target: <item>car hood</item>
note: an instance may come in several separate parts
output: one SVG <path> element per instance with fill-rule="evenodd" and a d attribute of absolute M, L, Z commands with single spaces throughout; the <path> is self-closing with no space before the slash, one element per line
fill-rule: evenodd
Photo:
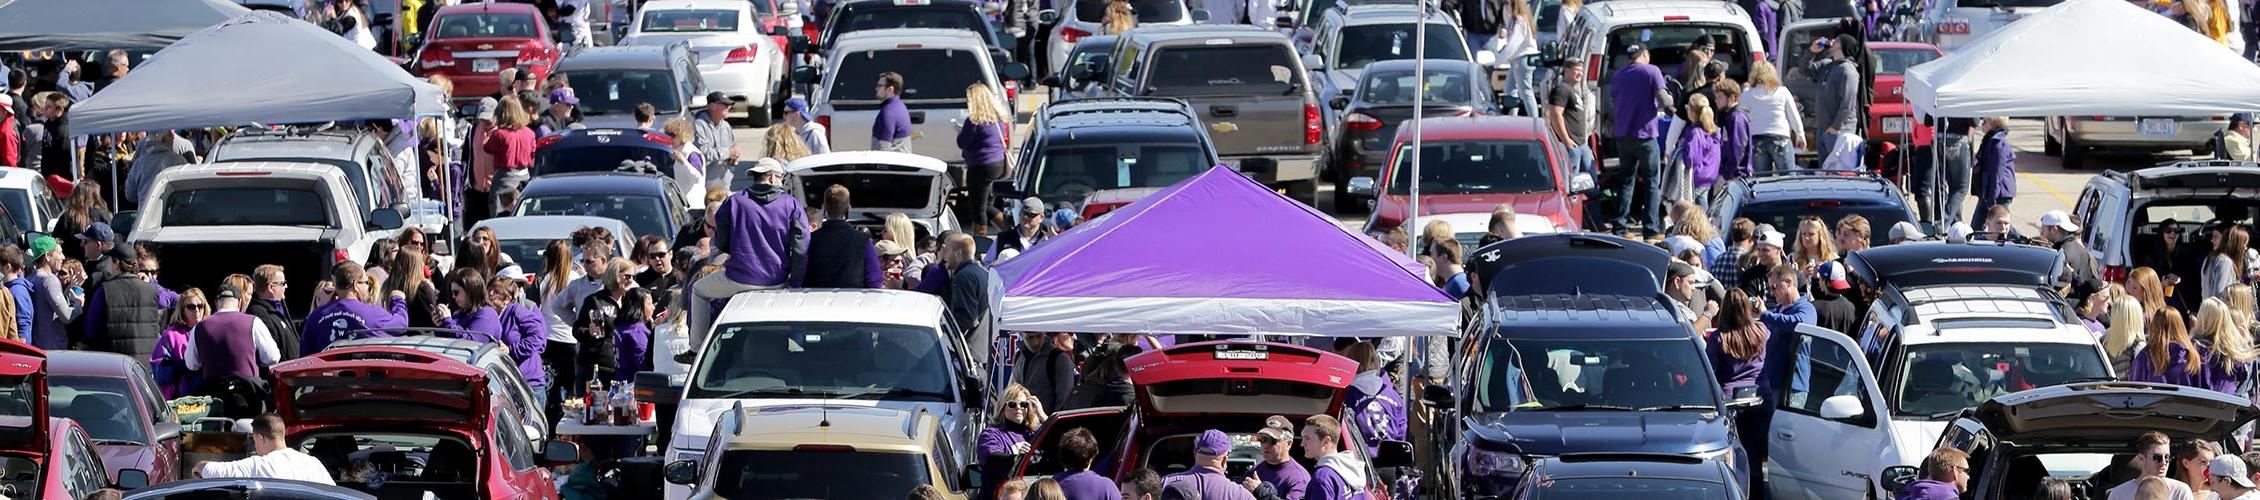
<path fill-rule="evenodd" d="M 118 471 L 129 468 L 142 470 L 151 474 L 152 478 L 158 475 L 155 465 L 156 455 L 153 449 L 146 445 L 95 445 L 96 453 L 101 456 L 111 479 L 115 480 Z"/>
<path fill-rule="evenodd" d="M 815 398 L 797 399 L 764 398 L 760 399 L 684 399 L 679 404 L 673 432 L 672 447 L 680 449 L 703 449 L 722 413 L 730 410 L 734 404 L 742 403 L 745 409 L 790 406 L 827 405 L 837 407 L 874 407 L 910 411 L 925 411 L 935 415 L 943 415 L 945 421 L 956 418 L 954 406 L 948 403 L 915 401 L 857 400 Z"/>
<path fill-rule="evenodd" d="M 1599 451 L 1681 454 L 1710 452 L 1731 446 L 1733 440 L 1731 423 L 1722 413 L 1691 411 L 1678 412 L 1576 411 L 1525 411 L 1489 414 L 1470 418 L 1470 428 L 1487 439 L 1510 443 L 1524 454 L 1545 455 Z"/>
<path fill-rule="evenodd" d="M 1518 214 L 1543 216 L 1559 227 L 1570 227 L 1572 223 L 1568 219 L 1566 199 L 1561 194 L 1549 192 L 1527 193 L 1458 194 L 1450 195 L 1422 195 L 1420 211 L 1424 215 L 1459 213 L 1479 213 L 1488 214 L 1500 204 L 1511 204 Z M 1406 205 L 1409 197 L 1405 195 L 1389 195 L 1381 197 L 1377 211 L 1391 213 L 1394 220 L 1405 220 Z"/>

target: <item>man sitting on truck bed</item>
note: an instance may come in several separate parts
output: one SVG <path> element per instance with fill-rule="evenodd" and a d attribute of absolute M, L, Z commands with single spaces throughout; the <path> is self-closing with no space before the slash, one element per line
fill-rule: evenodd
<path fill-rule="evenodd" d="M 718 309 L 711 301 L 725 300 L 742 291 L 799 286 L 806 267 L 807 216 L 803 203 L 784 190 L 782 164 L 766 158 L 754 163 L 748 170 L 757 178 L 753 185 L 723 201 L 714 217 L 713 246 L 728 256 L 722 273 L 710 274 L 693 284 L 695 299 L 689 301 L 693 332 L 705 332 Z"/>

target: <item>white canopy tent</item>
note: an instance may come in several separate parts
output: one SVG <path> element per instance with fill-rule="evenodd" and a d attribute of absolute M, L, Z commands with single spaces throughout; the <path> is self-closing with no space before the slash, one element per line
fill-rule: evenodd
<path fill-rule="evenodd" d="M 2201 116 L 2260 109 L 2260 68 L 2222 45 L 2167 18 L 2121 0 L 2070 0 L 2021 20 L 1947 56 L 1909 69 L 1903 91 L 1919 115 L 1954 117 L 2095 115 L 2100 116 Z"/>

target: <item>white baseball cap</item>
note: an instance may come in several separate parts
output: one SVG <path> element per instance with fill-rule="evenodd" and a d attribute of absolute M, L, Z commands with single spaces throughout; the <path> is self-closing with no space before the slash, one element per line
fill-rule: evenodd
<path fill-rule="evenodd" d="M 2080 226 L 2072 221 L 2068 215 L 2063 210 L 2051 210 L 2046 212 L 2041 216 L 2039 225 L 2042 227 L 2056 227 L 2064 231 L 2073 232 L 2079 231 Z"/>
<path fill-rule="evenodd" d="M 2255 488 L 2255 484 L 2250 478 L 2243 458 L 2234 454 L 2222 454 L 2209 461 L 2207 467 L 2208 474 L 2215 478 L 2225 478 L 2242 488 L 2250 489 Z"/>
<path fill-rule="evenodd" d="M 1760 226 L 1757 243 L 1768 245 L 1778 248 L 1785 248 L 1785 235 L 1769 226 Z"/>

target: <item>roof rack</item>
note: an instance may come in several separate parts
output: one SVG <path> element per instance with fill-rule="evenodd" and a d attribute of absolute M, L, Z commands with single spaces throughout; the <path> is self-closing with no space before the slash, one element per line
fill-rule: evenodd
<path fill-rule="evenodd" d="M 1830 177 L 1851 177 L 1881 180 L 1887 180 L 1875 173 L 1859 170 L 1832 170 L 1810 169 L 1792 169 L 1758 173 L 1742 177 L 1744 179 L 1791 177 L 1823 178 Z"/>
<path fill-rule="evenodd" d="M 1046 106 L 1044 111 L 1047 116 L 1055 117 L 1084 114 L 1135 112 L 1151 111 L 1160 106 L 1168 106 L 1173 110 L 1191 115 L 1195 113 L 1189 102 L 1180 99 L 1165 97 L 1084 97 L 1053 102 Z M 1111 104 L 1117 106 L 1089 106 L 1088 105 Z M 1059 106 L 1072 106 L 1061 110 Z M 1152 106 L 1134 106 L 1142 104 Z"/>

